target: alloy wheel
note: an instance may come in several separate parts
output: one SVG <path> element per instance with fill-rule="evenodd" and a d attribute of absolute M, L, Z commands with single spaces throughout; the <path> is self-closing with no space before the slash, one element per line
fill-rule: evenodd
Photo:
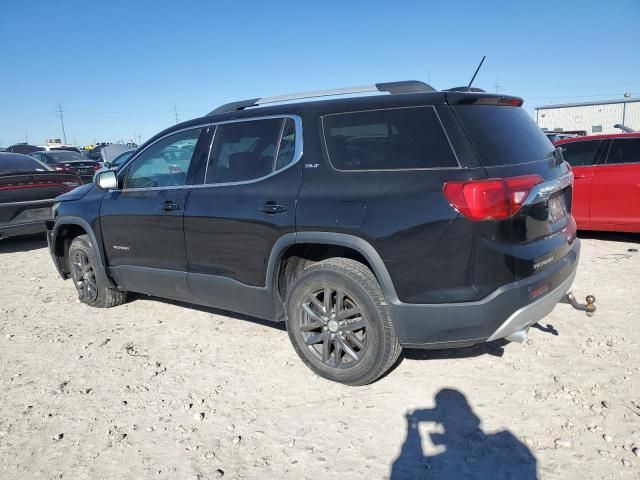
<path fill-rule="evenodd" d="M 84 302 L 94 302 L 97 298 L 98 294 L 96 278 L 95 272 L 91 263 L 87 255 L 84 251 L 79 250 L 74 253 L 72 260 L 72 276 L 79 295 L 79 299 Z"/>
<path fill-rule="evenodd" d="M 350 368 L 359 363 L 364 356 L 367 346 L 367 324 L 362 315 L 362 311 L 353 298 L 340 289 L 325 287 L 304 296 L 300 306 L 301 312 L 299 328 L 305 343 L 316 358 L 326 365 L 335 368 Z"/>

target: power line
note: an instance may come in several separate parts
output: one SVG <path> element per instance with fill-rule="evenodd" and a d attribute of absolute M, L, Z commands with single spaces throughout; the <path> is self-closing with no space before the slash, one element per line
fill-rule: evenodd
<path fill-rule="evenodd" d="M 58 104 L 58 108 L 57 112 L 59 113 L 59 116 L 61 124 L 64 142 L 65 146 L 67 144 L 66 135 L 63 118 L 63 111 L 60 101 Z"/>

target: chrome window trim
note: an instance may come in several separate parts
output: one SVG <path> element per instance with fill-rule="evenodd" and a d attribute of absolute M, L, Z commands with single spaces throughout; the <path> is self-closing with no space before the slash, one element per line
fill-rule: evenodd
<path fill-rule="evenodd" d="M 335 171 L 342 172 L 356 173 L 365 172 L 396 172 L 419 171 L 450 170 L 459 170 L 463 169 L 458 156 L 439 115 L 434 105 L 416 105 L 412 106 L 392 107 L 340 112 L 323 115 L 321 118 L 321 127 L 326 155 L 330 165 Z M 326 117 L 338 115 L 346 115 L 356 113 L 361 113 L 405 109 L 410 108 L 431 108 L 434 112 L 440 126 L 458 166 L 442 167 L 405 168 L 373 169 L 340 169 L 333 165 L 327 143 L 324 121 Z"/>
<path fill-rule="evenodd" d="M 125 171 L 129 164 L 134 161 L 145 151 L 153 145 L 169 136 L 189 130 L 202 129 L 206 127 L 215 127 L 216 129 L 212 137 L 207 158 L 207 163 L 205 167 L 205 176 L 202 183 L 190 185 L 186 185 L 121 189 L 114 189 L 108 191 L 133 192 L 183 189 L 203 188 L 206 187 L 219 187 L 250 184 L 264 180 L 292 167 L 294 165 L 299 162 L 303 154 L 303 133 L 302 120 L 299 115 L 291 114 L 281 114 L 279 115 L 266 115 L 214 122 L 208 122 L 173 131 L 162 136 L 139 152 L 125 164 L 121 167 L 120 172 Z M 293 159 L 289 164 L 262 177 L 254 179 L 235 182 L 217 183 L 205 183 L 213 144 L 217 131 L 217 126 L 225 124 L 246 122 L 273 119 L 285 119 L 290 117 L 294 122 L 296 131 L 295 142 L 295 151 Z"/>

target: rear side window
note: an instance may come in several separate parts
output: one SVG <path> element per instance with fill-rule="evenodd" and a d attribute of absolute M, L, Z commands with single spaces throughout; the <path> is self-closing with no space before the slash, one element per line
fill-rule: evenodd
<path fill-rule="evenodd" d="M 596 158 L 596 156 L 603 141 L 584 141 L 582 142 L 576 142 L 561 144 L 560 146 L 563 150 L 563 158 L 572 166 L 588 166 L 593 164 Z"/>
<path fill-rule="evenodd" d="M 453 108 L 476 148 L 484 166 L 498 166 L 520 164 L 543 160 L 553 154 L 554 146 L 526 111 L 519 107 L 484 105 L 458 105 Z"/>
<path fill-rule="evenodd" d="M 459 165 L 442 125 L 433 106 L 422 107 L 400 108 L 327 115 L 323 119 L 323 126 L 327 149 L 331 164 L 338 170 L 382 170 L 444 168 L 457 168 Z"/>
<path fill-rule="evenodd" d="M 607 159 L 607 164 L 634 163 L 640 163 L 640 138 L 638 139 L 614 139 L 612 142 Z"/>
<path fill-rule="evenodd" d="M 291 118 L 277 118 L 273 119 L 253 120 L 218 125 L 215 134 L 205 182 L 210 183 L 228 183 L 246 181 L 258 179 L 286 166 L 293 161 L 295 152 L 295 124 Z"/>

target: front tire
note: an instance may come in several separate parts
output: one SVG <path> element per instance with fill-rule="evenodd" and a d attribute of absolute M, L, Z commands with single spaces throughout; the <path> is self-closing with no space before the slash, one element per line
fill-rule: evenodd
<path fill-rule="evenodd" d="M 119 305 L 126 302 L 126 292 L 121 291 L 114 289 L 102 284 L 96 273 L 98 265 L 97 257 L 88 235 L 81 235 L 73 239 L 69 248 L 68 257 L 68 266 L 75 286 L 78 292 L 79 301 L 91 306 L 101 308 L 107 308 Z"/>
<path fill-rule="evenodd" d="M 286 304 L 287 316 L 286 320 L 288 333 L 295 350 L 306 365 L 319 375 L 330 380 L 350 385 L 364 385 L 374 382 L 396 362 L 401 350 L 381 288 L 371 271 L 361 263 L 347 258 L 332 258 L 311 265 L 300 274 L 287 296 Z"/>

